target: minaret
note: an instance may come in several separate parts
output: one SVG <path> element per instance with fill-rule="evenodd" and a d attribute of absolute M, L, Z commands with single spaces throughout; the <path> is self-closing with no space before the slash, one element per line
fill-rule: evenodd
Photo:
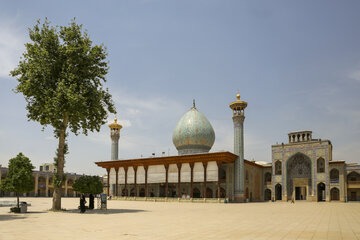
<path fill-rule="evenodd" d="M 245 117 L 244 111 L 247 106 L 247 102 L 241 101 L 240 99 L 240 95 L 238 92 L 237 96 L 237 100 L 233 102 L 229 105 L 233 112 L 234 134 L 234 154 L 238 155 L 238 157 L 235 161 L 234 166 L 234 202 L 245 202 L 244 187 L 244 138 L 243 125 Z"/>
<path fill-rule="evenodd" d="M 117 123 L 117 119 L 115 118 L 113 123 L 109 124 L 109 126 L 111 133 L 111 138 L 112 142 L 111 149 L 111 160 L 118 160 L 118 144 L 120 136 L 120 130 L 122 127 L 123 126 Z"/>

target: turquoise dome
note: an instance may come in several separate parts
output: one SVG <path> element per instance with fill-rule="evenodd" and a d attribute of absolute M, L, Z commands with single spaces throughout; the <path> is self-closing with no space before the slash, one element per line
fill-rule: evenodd
<path fill-rule="evenodd" d="M 215 139 L 215 134 L 213 128 L 207 118 L 199 111 L 194 107 L 193 107 L 180 119 L 175 128 L 173 132 L 172 139 L 174 144 L 180 155 L 190 154 L 203 153 L 209 152 L 214 143 Z"/>

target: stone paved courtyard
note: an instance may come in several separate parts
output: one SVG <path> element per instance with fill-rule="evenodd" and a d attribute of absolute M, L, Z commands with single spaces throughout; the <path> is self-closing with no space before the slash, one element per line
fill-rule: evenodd
<path fill-rule="evenodd" d="M 32 206 L 28 208 L 29 214 L 8 214 L 9 207 L 0 207 L 0 240 L 43 239 L 141 239 L 267 239 L 360 239 L 360 203 L 322 203 L 298 202 L 294 204 L 278 202 L 273 203 L 226 204 L 206 203 L 148 202 L 118 201 L 108 201 L 109 210 L 105 211 L 95 210 L 81 214 L 75 209 L 78 205 L 79 200 L 74 198 L 63 198 L 63 207 L 68 211 L 56 213 L 47 211 L 51 206 L 52 198 L 23 198 L 19 200 L 30 202 Z"/>

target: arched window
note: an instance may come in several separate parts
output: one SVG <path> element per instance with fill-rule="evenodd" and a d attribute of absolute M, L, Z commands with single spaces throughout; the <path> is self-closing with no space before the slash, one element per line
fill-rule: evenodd
<path fill-rule="evenodd" d="M 360 174 L 356 172 L 350 172 L 352 173 L 348 174 L 347 179 L 348 183 L 360 181 Z"/>
<path fill-rule="evenodd" d="M 196 187 L 193 189 L 193 198 L 200 198 L 201 197 L 201 193 L 199 189 Z"/>
<path fill-rule="evenodd" d="M 130 196 L 133 196 L 131 197 L 135 196 L 135 188 L 131 188 L 130 192 Z"/>
<path fill-rule="evenodd" d="M 141 188 L 139 194 L 140 197 L 145 197 L 145 188 Z"/>
<path fill-rule="evenodd" d="M 213 193 L 212 189 L 208 188 L 206 188 L 206 198 L 212 198 L 213 197 Z"/>
<path fill-rule="evenodd" d="M 220 198 L 225 198 L 226 196 L 226 192 L 224 188 L 220 188 Z"/>
<path fill-rule="evenodd" d="M 322 173 L 325 172 L 325 160 L 323 158 L 319 158 L 317 161 L 317 171 L 318 173 Z"/>
<path fill-rule="evenodd" d="M 271 190 L 270 189 L 266 189 L 264 195 L 264 200 L 266 201 L 270 201 L 271 199 Z"/>
<path fill-rule="evenodd" d="M 41 184 L 39 183 L 43 184 L 46 184 L 46 178 L 42 176 L 41 175 L 38 179 L 38 183 Z"/>
<path fill-rule="evenodd" d="M 265 184 L 271 184 L 271 174 L 272 173 L 268 172 L 266 174 L 265 172 L 264 180 Z"/>
<path fill-rule="evenodd" d="M 245 179 L 247 182 L 249 180 L 248 171 L 246 170 L 245 176 L 246 174 Z"/>
<path fill-rule="evenodd" d="M 282 170 L 281 161 L 277 161 L 276 163 L 275 161 L 275 175 L 281 175 L 282 174 Z"/>
<path fill-rule="evenodd" d="M 74 182 L 73 179 L 69 179 L 68 181 L 68 185 L 71 185 L 69 186 L 73 185 Z"/>
<path fill-rule="evenodd" d="M 338 169 L 332 169 L 330 172 L 330 182 L 333 183 L 338 183 L 339 181 L 339 173 Z"/>

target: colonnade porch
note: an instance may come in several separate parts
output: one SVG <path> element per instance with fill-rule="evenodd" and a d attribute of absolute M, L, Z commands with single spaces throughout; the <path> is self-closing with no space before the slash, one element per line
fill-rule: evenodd
<path fill-rule="evenodd" d="M 169 183 L 168 179 L 169 177 L 169 164 L 164 164 L 165 174 L 165 182 L 161 183 L 154 183 L 157 184 L 162 184 L 164 195 L 164 197 L 174 196 L 173 192 L 176 192 L 176 197 L 181 197 L 185 192 L 185 186 L 189 186 L 187 187 L 187 195 L 191 198 L 198 195 L 198 191 L 203 193 L 207 192 L 207 168 L 208 162 L 202 162 L 203 168 L 203 182 L 199 183 L 193 181 L 194 177 L 194 162 L 189 162 L 190 170 L 190 183 L 187 183 L 181 182 L 181 171 L 183 164 L 179 163 L 176 164 L 177 168 L 177 176 L 178 180 L 177 183 Z M 137 184 L 137 176 L 138 170 L 137 166 L 133 166 L 134 176 L 133 187 L 134 191 L 133 196 L 143 195 L 145 197 L 155 196 L 154 191 L 149 192 L 148 176 L 148 172 L 149 166 L 145 165 L 144 168 L 145 174 L 144 184 L 142 182 L 143 188 L 139 188 L 139 184 Z M 113 191 L 113 196 L 130 196 L 129 190 L 128 177 L 128 171 L 129 167 L 123 167 L 125 174 L 125 182 L 120 193 L 118 174 L 119 170 L 119 167 L 115 169 L 116 177 L 115 184 L 115 191 Z M 216 193 L 217 191 L 217 198 L 221 198 L 221 167 L 222 163 L 220 161 L 216 161 L 218 174 L 217 179 L 218 179 Z M 108 189 L 107 190 L 108 195 L 110 195 L 110 172 L 111 168 L 107 168 L 108 177 L 107 182 Z M 195 184 L 201 184 L 202 191 L 195 187 Z M 140 194 L 141 189 L 143 189 L 143 193 Z M 135 194 L 135 188 L 136 190 L 136 195 Z M 161 194 L 156 194 L 159 196 Z"/>
<path fill-rule="evenodd" d="M 191 183 L 182 183 L 180 189 L 180 195 L 179 193 L 177 184 L 173 183 L 168 183 L 168 193 L 166 194 L 166 183 L 152 183 L 145 186 L 145 184 L 128 184 L 125 188 L 125 184 L 118 184 L 118 195 L 116 195 L 116 187 L 113 183 L 110 188 L 110 194 L 114 196 L 125 197 L 141 197 L 178 198 L 226 198 L 226 183 L 220 183 L 220 195 L 218 195 L 218 182 L 207 182 L 205 191 L 204 184 L 205 183 L 195 182 L 193 184 L 193 195 L 191 196 Z M 145 194 L 147 191 L 147 197 Z"/>
<path fill-rule="evenodd" d="M 136 189 L 137 196 L 151 197 L 151 194 L 158 196 L 171 197 L 176 195 L 176 197 L 182 197 L 183 194 L 191 198 L 203 196 L 203 193 L 212 192 L 209 196 L 214 197 L 214 192 L 216 192 L 216 198 L 221 198 L 223 191 L 228 192 L 224 195 L 229 195 L 226 182 L 227 180 L 222 178 L 222 166 L 228 163 L 233 163 L 238 156 L 229 152 L 220 152 L 216 153 L 211 153 L 187 155 L 164 157 L 140 159 L 100 162 L 96 162 L 97 165 L 107 169 L 107 195 L 111 193 L 115 196 L 130 196 L 131 192 L 131 189 Z M 149 183 L 148 180 L 149 176 L 148 171 L 150 166 L 157 166 L 163 169 L 164 180 L 156 183 Z M 208 162 L 215 162 L 217 167 L 217 181 L 210 181 L 207 177 Z M 199 162 L 202 166 L 203 171 L 202 173 L 203 181 L 194 181 L 194 167 L 196 163 L 199 167 Z M 169 181 L 169 165 L 176 166 L 176 173 L 177 181 Z M 110 192 L 110 172 L 112 168 L 115 173 L 115 178 L 114 191 Z M 188 168 L 190 177 L 187 181 L 182 181 L 182 168 L 184 167 Z M 138 172 L 140 166 L 144 172 L 141 186 L 138 180 Z M 119 185 L 119 169 L 124 172 L 124 183 Z M 128 173 L 130 169 L 133 171 L 132 182 L 130 185 L 129 180 Z M 153 191 L 149 187 L 150 185 L 156 187 L 157 192 Z M 135 190 L 133 190 L 133 194 L 135 197 Z M 160 189 L 162 189 L 162 194 L 160 194 Z M 122 189 L 128 189 L 124 191 L 124 193 Z"/>

